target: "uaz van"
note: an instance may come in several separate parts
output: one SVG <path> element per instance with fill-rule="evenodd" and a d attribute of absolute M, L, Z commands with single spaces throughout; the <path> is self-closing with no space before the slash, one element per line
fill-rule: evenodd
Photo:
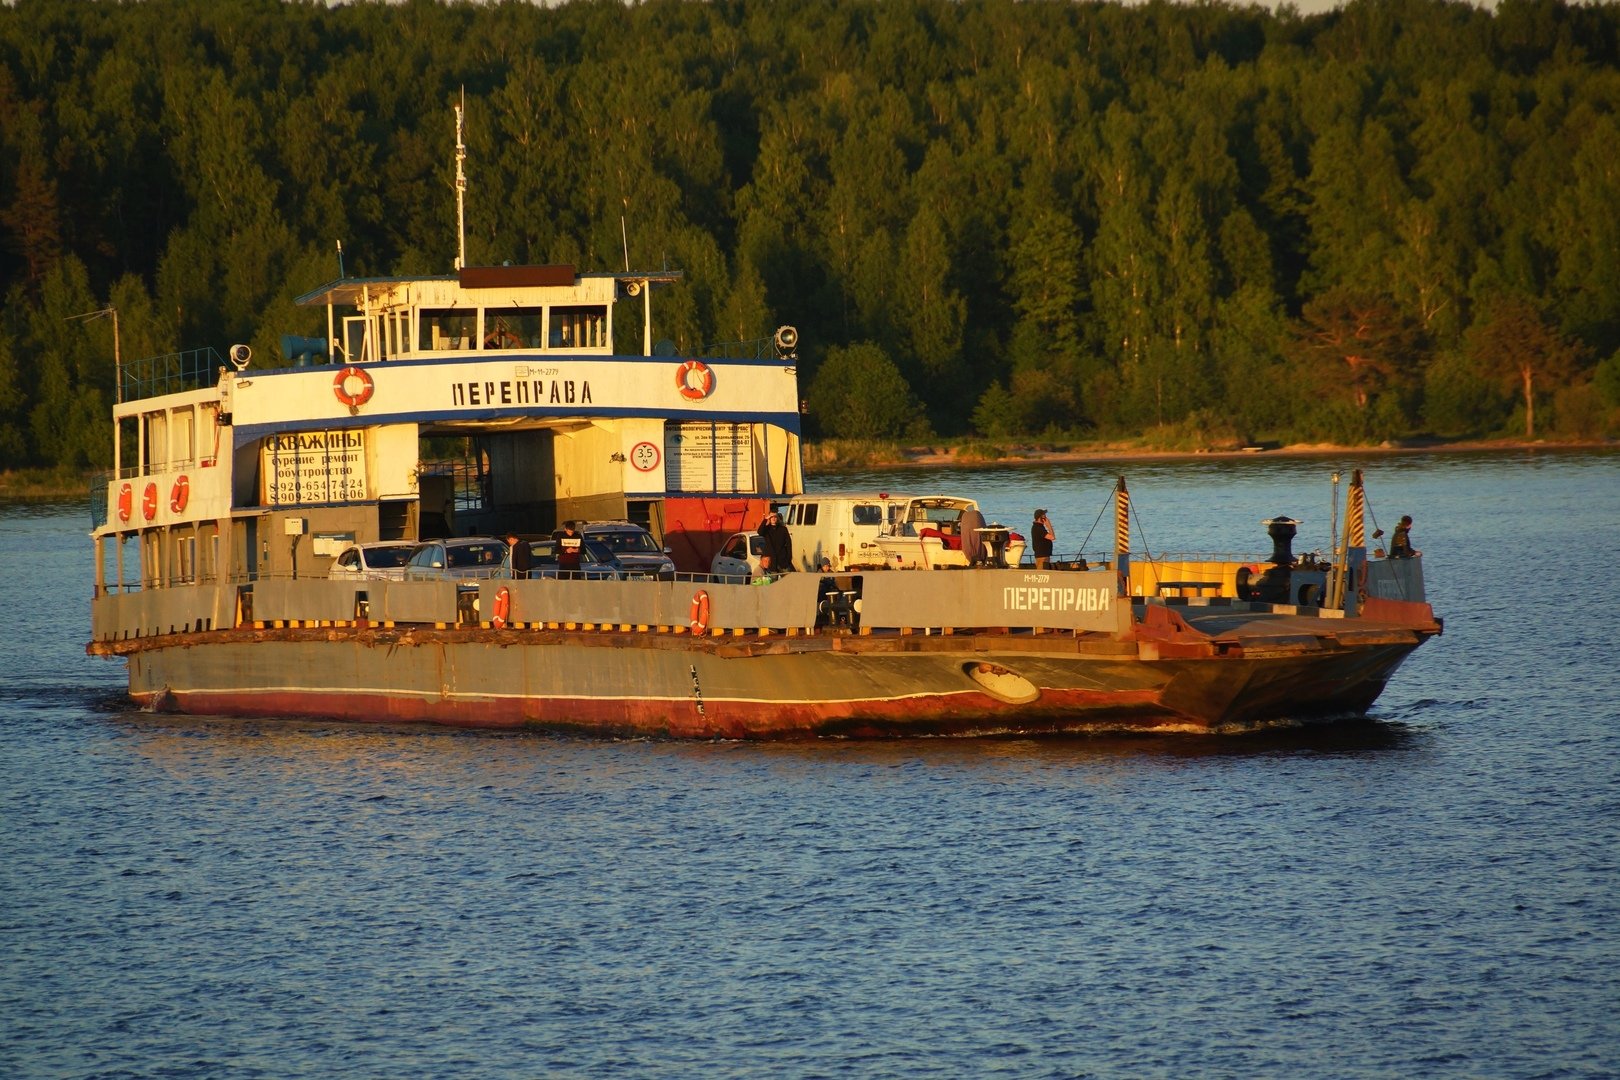
<path fill-rule="evenodd" d="M 879 533 L 897 523 L 910 497 L 898 493 L 860 493 L 804 494 L 774 505 L 793 539 L 793 561 L 797 570 L 817 570 L 825 559 L 836 572 L 884 566 L 884 552 L 875 544 Z"/>

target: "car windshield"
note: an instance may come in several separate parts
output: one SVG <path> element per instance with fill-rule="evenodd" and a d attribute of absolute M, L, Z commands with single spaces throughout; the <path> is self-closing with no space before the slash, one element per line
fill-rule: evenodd
<path fill-rule="evenodd" d="M 605 544 L 615 552 L 634 554 L 663 554 L 650 535 L 642 530 L 622 530 L 606 531 L 592 534 L 591 539 Z"/>
<path fill-rule="evenodd" d="M 408 545 L 367 549 L 364 554 L 365 563 L 371 568 L 380 569 L 395 568 L 404 566 L 409 558 L 412 548 Z"/>
<path fill-rule="evenodd" d="M 463 567 L 500 564 L 504 561 L 505 555 L 504 545 L 496 543 L 480 543 L 454 546 L 448 549 L 447 560 L 450 567 Z"/>

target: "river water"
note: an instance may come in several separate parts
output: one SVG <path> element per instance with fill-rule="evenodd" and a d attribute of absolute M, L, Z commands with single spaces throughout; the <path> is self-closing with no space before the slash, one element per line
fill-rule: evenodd
<path fill-rule="evenodd" d="M 1609 603 L 1620 558 L 1620 453 L 1369 456 L 1369 499 L 1384 530 L 1407 512 L 1445 632 L 1410 659 L 1364 724 L 1246 736 L 795 744 L 682 744 L 151 716 L 125 706 L 120 665 L 84 657 L 90 565 L 84 507 L 0 507 L 0 1075 L 8 1077 L 782 1077 L 1595 1077 L 1620 1075 L 1620 639 Z M 1284 513 L 1305 520 L 1296 551 L 1327 545 L 1332 473 L 1355 460 L 1265 457 L 1130 464 L 1133 500 L 1149 550 L 1268 551 L 1260 519 Z M 1051 511 L 1061 551 L 1107 547 L 1109 466 L 1047 466 L 820 476 L 815 487 L 970 492 L 992 517 L 1024 528 L 1035 505 Z"/>

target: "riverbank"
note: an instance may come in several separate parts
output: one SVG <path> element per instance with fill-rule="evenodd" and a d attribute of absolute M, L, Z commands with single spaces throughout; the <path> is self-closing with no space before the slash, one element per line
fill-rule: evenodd
<path fill-rule="evenodd" d="M 94 473 L 60 469 L 0 470 L 0 503 L 55 503 L 87 498 Z"/>
<path fill-rule="evenodd" d="M 806 444 L 804 454 L 806 475 L 860 468 L 982 467 L 1000 465 L 1054 464 L 1272 456 L 1370 456 L 1390 454 L 1592 449 L 1620 446 L 1615 440 L 1576 441 L 1504 439 L 1482 440 L 1443 440 L 1427 439 L 1358 446 L 1325 443 L 1269 444 L 1232 448 L 1169 449 L 1119 443 L 1056 444 L 1046 443 L 998 443 L 975 442 L 958 445 L 905 446 L 864 442 L 829 442 Z"/>

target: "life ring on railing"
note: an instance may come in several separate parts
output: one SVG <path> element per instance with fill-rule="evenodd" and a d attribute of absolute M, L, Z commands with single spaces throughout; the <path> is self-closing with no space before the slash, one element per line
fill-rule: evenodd
<path fill-rule="evenodd" d="M 704 399 L 712 392 L 714 385 L 714 376 L 712 370 L 703 362 L 696 360 L 687 360 L 677 370 L 675 382 L 683 398 L 694 401 Z"/>
<path fill-rule="evenodd" d="M 491 623 L 494 629 L 503 629 L 507 625 L 510 613 L 510 593 L 508 587 L 502 586 L 497 592 L 494 602 Z"/>
<path fill-rule="evenodd" d="M 341 403 L 352 409 L 356 409 L 366 404 L 374 394 L 374 383 L 369 374 L 363 369 L 350 365 L 340 370 L 334 378 L 333 387 L 335 395 Z M 359 389 L 350 391 L 349 384 L 351 379 L 359 381 Z"/>
<path fill-rule="evenodd" d="M 149 482 L 143 492 L 142 512 L 145 518 L 149 521 L 154 518 L 158 507 L 158 488 L 156 482 Z"/>
<path fill-rule="evenodd" d="M 707 633 L 710 617 L 710 603 L 707 591 L 700 590 L 693 595 L 689 611 L 689 626 L 693 633 L 698 634 Z"/>
<path fill-rule="evenodd" d="M 121 487 L 118 495 L 117 506 L 117 515 L 120 521 L 129 522 L 133 509 L 133 489 L 131 484 L 126 482 Z"/>
<path fill-rule="evenodd" d="M 182 473 L 174 482 L 171 489 L 170 510 L 176 514 L 184 512 L 189 500 L 189 478 Z"/>

